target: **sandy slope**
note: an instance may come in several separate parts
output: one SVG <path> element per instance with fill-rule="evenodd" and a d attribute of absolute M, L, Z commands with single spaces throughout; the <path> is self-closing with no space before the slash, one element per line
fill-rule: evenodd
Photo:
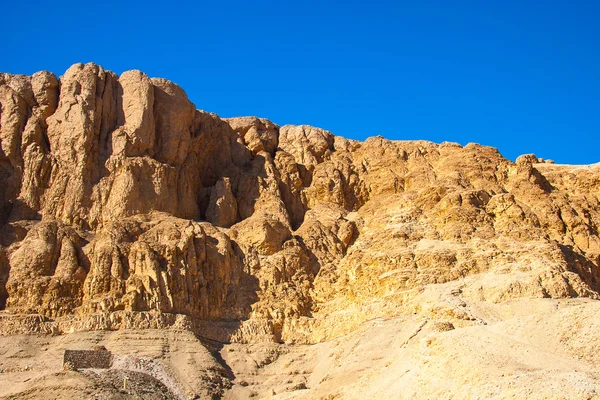
<path fill-rule="evenodd" d="M 244 371 L 237 376 L 236 383 L 249 382 L 247 387 L 235 386 L 225 398 L 242 399 L 256 392 L 259 398 L 296 399 L 385 399 L 389 398 L 410 399 L 418 398 L 435 399 L 483 399 L 494 398 L 567 399 L 600 398 L 599 348 L 597 315 L 600 310 L 600 303 L 579 300 L 565 301 L 542 299 L 528 303 L 523 315 L 488 324 L 445 331 L 444 325 L 418 315 L 385 320 L 368 321 L 356 332 L 342 338 L 315 345 L 292 348 L 275 362 L 254 372 Z M 502 315 L 504 310 L 488 310 L 488 314 Z M 229 357 L 234 366 L 241 361 Z M 509 305 L 518 309 L 518 303 Z"/>
<path fill-rule="evenodd" d="M 266 343 L 218 345 L 201 341 L 186 331 L 160 330 L 78 333 L 60 336 L 9 336 L 0 339 L 0 367 L 3 371 L 0 396 L 20 398 L 189 398 L 194 394 L 199 398 L 351 399 L 390 398 L 458 399 L 519 398 L 544 399 L 600 399 L 600 343 L 598 339 L 600 303 L 592 300 L 527 299 L 498 304 L 484 303 L 470 305 L 476 314 L 482 317 L 479 325 L 454 329 L 436 317 L 430 318 L 422 314 L 411 314 L 389 319 L 376 319 L 364 323 L 352 334 L 314 345 L 289 345 Z M 117 356 L 112 371 L 63 372 L 61 366 L 63 349 L 89 348 L 92 344 L 103 344 Z M 128 391 L 123 391 L 120 382 L 125 373 L 133 379 Z M 446 285 L 432 285 L 429 290 L 445 291 Z"/>

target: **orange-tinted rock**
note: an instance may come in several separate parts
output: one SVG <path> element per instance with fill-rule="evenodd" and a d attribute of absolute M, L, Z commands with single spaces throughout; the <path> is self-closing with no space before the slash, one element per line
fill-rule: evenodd
<path fill-rule="evenodd" d="M 516 163 L 504 159 L 496 149 L 475 144 L 433 143 L 422 141 L 390 141 L 378 136 L 360 142 L 337 137 L 323 129 L 306 126 L 278 126 L 267 120 L 251 117 L 220 119 L 217 115 L 197 110 L 180 87 L 163 79 L 151 79 L 139 71 L 127 71 L 119 77 L 94 64 L 72 66 L 59 81 L 45 71 L 31 76 L 0 74 L 0 233 L 0 305 L 12 313 L 40 313 L 52 318 L 107 316 L 102 324 L 81 324 L 87 327 L 118 328 L 126 316 L 148 311 L 158 315 L 185 314 L 194 320 L 245 321 L 230 338 L 249 340 L 243 336 L 268 332 L 285 341 L 311 342 L 348 332 L 367 319 L 422 311 L 458 321 L 471 321 L 469 314 L 440 301 L 430 308 L 413 303 L 428 286 L 461 281 L 463 297 L 495 304 L 519 297 L 600 297 L 600 240 L 597 229 L 600 219 L 600 166 L 574 167 L 541 162 L 535 155 L 520 156 Z M 135 325 L 146 317 L 131 318 Z"/>

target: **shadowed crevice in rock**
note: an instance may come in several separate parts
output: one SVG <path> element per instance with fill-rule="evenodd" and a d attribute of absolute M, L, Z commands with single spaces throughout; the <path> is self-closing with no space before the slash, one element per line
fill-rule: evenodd
<path fill-rule="evenodd" d="M 600 267 L 599 263 L 600 259 L 592 260 L 575 251 L 573 246 L 565 245 L 558 245 L 568 264 L 569 270 L 576 273 L 596 292 L 600 292 Z"/>
<path fill-rule="evenodd" d="M 5 196 L 5 192 L 0 192 L 0 199 L 1 203 L 0 212 L 0 225 L 4 224 L 7 222 L 12 210 L 13 203 Z"/>
<path fill-rule="evenodd" d="M 4 310 L 6 306 L 6 302 L 8 297 L 8 294 L 6 290 L 6 284 L 10 272 L 10 268 L 7 255 L 5 249 L 0 246 L 0 310 Z"/>
<path fill-rule="evenodd" d="M 217 341 L 201 337 L 198 337 L 201 342 L 209 351 L 219 365 L 225 370 L 227 378 L 232 381 L 235 380 L 236 377 L 232 369 L 223 358 L 221 355 L 221 351 L 222 351 L 226 343 L 222 343 Z M 236 328 L 232 328 L 232 331 L 236 330 Z"/>
<path fill-rule="evenodd" d="M 536 184 L 543 190 L 547 193 L 549 193 L 555 190 L 555 189 L 551 184 L 540 172 L 535 169 L 532 172 L 532 177 L 533 177 Z"/>

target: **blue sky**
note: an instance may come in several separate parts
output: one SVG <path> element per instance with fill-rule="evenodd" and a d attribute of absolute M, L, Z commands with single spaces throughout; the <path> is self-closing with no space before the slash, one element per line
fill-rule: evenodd
<path fill-rule="evenodd" d="M 583 164 L 600 162 L 600 1 L 366 1 L 221 1 L 115 2 L 47 2 L 6 0 L 2 7 L 0 71 L 27 74 L 46 69 L 61 75 L 72 63 L 93 61 L 117 73 L 138 68 L 151 76 L 166 77 L 183 87 L 197 107 L 224 116 L 255 115 L 268 118 L 279 124 L 308 124 L 328 129 L 336 134 L 360 140 L 379 134 L 390 139 L 424 139 L 434 141 L 476 142 L 497 147 L 504 156 L 514 160 L 519 154 L 531 153 L 565 163 Z"/>

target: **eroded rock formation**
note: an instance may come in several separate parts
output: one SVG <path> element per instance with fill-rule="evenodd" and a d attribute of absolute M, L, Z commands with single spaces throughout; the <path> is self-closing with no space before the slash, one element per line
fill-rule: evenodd
<path fill-rule="evenodd" d="M 521 156 L 514 164 L 489 147 L 418 141 L 389 141 L 378 136 L 359 143 L 310 126 L 279 126 L 267 120 L 250 117 L 226 119 L 196 109 L 181 88 L 167 80 L 150 78 L 138 70 L 117 75 L 94 64 L 76 64 L 59 79 L 47 71 L 28 76 L 0 74 L 0 307 L 5 308 L 3 324 L 16 328 L 9 315 L 38 314 L 65 330 L 65 322 L 112 315 L 99 328 L 119 329 L 127 315 L 146 313 L 142 319 L 181 313 L 207 335 L 205 320 L 230 326 L 230 340 L 248 341 L 258 334 L 289 342 L 313 342 L 343 334 L 369 318 L 419 312 L 448 315 L 457 324 L 477 323 L 464 308 L 439 305 L 426 310 L 410 301 L 427 285 L 463 280 L 462 297 L 494 302 L 523 297 L 599 297 L 600 283 L 600 201 L 600 166 L 563 166 L 540 162 L 534 155 Z"/>

